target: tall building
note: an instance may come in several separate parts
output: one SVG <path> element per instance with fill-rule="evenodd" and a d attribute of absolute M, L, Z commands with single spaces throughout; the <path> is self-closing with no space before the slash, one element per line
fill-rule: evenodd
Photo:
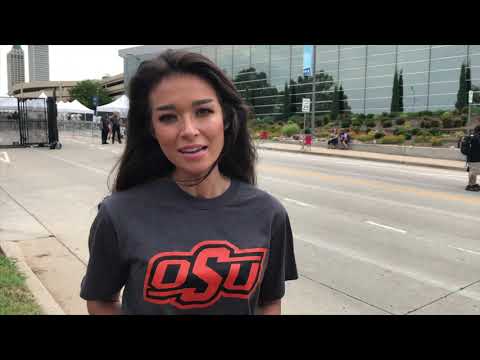
<path fill-rule="evenodd" d="M 24 57 L 24 53 L 20 45 L 13 45 L 12 49 L 7 55 L 7 63 L 8 85 L 8 93 L 10 94 L 13 86 L 18 83 L 25 82 L 25 74 Z"/>
<path fill-rule="evenodd" d="M 119 54 L 124 60 L 124 85 L 128 89 L 128 83 L 142 61 L 154 57 L 167 48 L 180 48 L 204 54 L 216 63 L 233 81 L 237 88 L 259 117 L 275 117 L 283 115 L 288 104 L 289 113 L 304 116 L 301 110 L 302 98 L 307 97 L 312 101 L 311 112 L 318 119 L 328 115 L 332 108 L 333 99 L 337 99 L 346 108 L 357 114 L 377 114 L 391 111 L 392 91 L 395 74 L 402 75 L 404 112 L 434 111 L 454 109 L 459 88 L 459 80 L 463 66 L 466 67 L 472 90 L 476 93 L 480 93 L 480 45 L 310 45 L 314 48 L 302 45 L 205 45 L 201 46 L 157 45 L 142 46 L 119 50 Z M 335 94 L 335 86 L 341 87 L 343 95 L 340 101 Z M 311 72 L 305 72 L 305 68 L 311 68 Z M 284 95 L 287 88 L 289 96 Z"/>
<path fill-rule="evenodd" d="M 48 45 L 28 45 L 29 67 L 29 82 L 38 81 L 49 81 L 49 52 Z"/>

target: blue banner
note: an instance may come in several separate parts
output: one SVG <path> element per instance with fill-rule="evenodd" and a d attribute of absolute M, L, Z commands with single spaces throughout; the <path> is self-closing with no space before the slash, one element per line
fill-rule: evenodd
<path fill-rule="evenodd" d="M 312 76 L 313 55 L 313 45 L 304 45 L 303 64 L 303 72 L 304 76 Z"/>

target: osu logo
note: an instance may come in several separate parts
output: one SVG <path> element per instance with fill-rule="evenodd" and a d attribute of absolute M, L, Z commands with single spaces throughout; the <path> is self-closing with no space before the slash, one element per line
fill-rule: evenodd
<path fill-rule="evenodd" d="M 169 303 L 178 308 L 183 309 L 202 308 L 210 306 L 216 302 L 222 297 L 241 298 L 248 298 L 250 294 L 255 288 L 262 270 L 264 260 L 267 249 L 263 248 L 240 249 L 225 240 L 209 240 L 198 243 L 190 252 L 172 252 L 160 253 L 154 256 L 149 260 L 144 285 L 144 300 L 152 303 L 163 304 Z"/>

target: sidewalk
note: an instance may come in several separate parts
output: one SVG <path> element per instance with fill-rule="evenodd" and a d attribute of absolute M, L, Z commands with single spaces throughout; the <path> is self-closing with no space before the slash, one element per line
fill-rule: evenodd
<path fill-rule="evenodd" d="M 461 161 L 437 159 L 419 157 L 392 155 L 369 152 L 346 150 L 329 149 L 317 146 L 312 146 L 307 150 L 302 150 L 301 144 L 292 144 L 272 142 L 261 142 L 257 141 L 256 144 L 257 148 L 263 149 L 306 154 L 312 155 L 340 157 L 354 159 L 375 161 L 393 163 L 416 166 L 424 166 L 443 169 L 452 170 L 466 171 L 465 165 L 465 161 Z"/>

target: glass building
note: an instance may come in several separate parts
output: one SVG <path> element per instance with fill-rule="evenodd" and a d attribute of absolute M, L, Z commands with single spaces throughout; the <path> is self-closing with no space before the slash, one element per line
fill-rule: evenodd
<path fill-rule="evenodd" d="M 148 59 L 168 48 L 181 48 L 201 53 L 215 62 L 234 82 L 241 93 L 254 110 L 257 116 L 280 116 L 286 112 L 290 114 L 301 114 L 302 97 L 309 97 L 314 103 L 312 110 L 317 118 L 330 112 L 334 95 L 335 86 L 343 92 L 343 96 L 337 97 L 344 108 L 354 113 L 375 114 L 390 111 L 395 72 L 403 81 L 403 112 L 410 112 L 444 110 L 454 109 L 459 88 L 461 68 L 463 63 L 470 78 L 472 90 L 480 90 L 480 45 L 313 45 L 312 73 L 316 76 L 304 76 L 304 45 L 206 45 L 204 46 L 142 46 L 118 51 L 124 59 L 124 72 L 126 86 L 142 60 Z"/>

